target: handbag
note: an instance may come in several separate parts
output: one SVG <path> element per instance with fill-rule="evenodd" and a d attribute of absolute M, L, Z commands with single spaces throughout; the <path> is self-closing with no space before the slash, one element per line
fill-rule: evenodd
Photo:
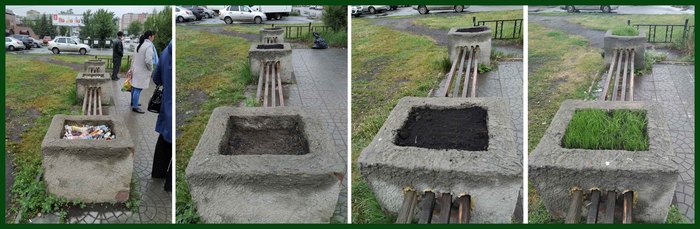
<path fill-rule="evenodd" d="M 161 108 L 162 98 L 162 85 L 157 85 L 152 96 L 151 97 L 149 101 L 148 107 L 148 111 L 155 113 L 159 113 Z"/>
<path fill-rule="evenodd" d="M 122 92 L 130 92 L 132 89 L 131 78 L 127 78 L 123 84 L 122 88 L 121 89 Z"/>

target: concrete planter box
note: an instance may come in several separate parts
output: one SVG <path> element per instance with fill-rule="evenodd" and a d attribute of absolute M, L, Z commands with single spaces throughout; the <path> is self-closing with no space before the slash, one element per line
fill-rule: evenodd
<path fill-rule="evenodd" d="M 618 195 L 617 200 L 621 199 L 622 193 L 629 190 L 634 191 L 633 222 L 664 223 L 671 203 L 679 174 L 676 165 L 672 160 L 673 152 L 666 122 L 659 104 L 654 102 L 623 102 L 566 100 L 561 106 L 540 142 L 529 158 L 529 178 L 540 195 L 546 207 L 554 217 L 564 218 L 571 199 L 571 190 L 575 188 L 583 190 L 589 196 L 591 188 L 606 191 L 615 190 Z M 646 111 L 649 151 L 568 149 L 562 147 L 562 140 L 567 127 L 576 109 L 592 109 L 610 110 L 617 109 L 641 110 Z M 584 202 L 582 216 L 586 216 L 588 203 Z"/>
<path fill-rule="evenodd" d="M 292 50 L 289 43 L 282 43 L 280 44 L 252 44 L 249 50 L 249 60 L 252 76 L 257 78 L 260 74 L 261 68 L 261 64 L 265 61 L 280 61 L 280 77 L 283 83 L 293 83 Z"/>
<path fill-rule="evenodd" d="M 606 64 L 610 64 L 613 54 L 616 49 L 634 49 L 635 55 L 634 61 L 635 69 L 640 69 L 644 68 L 644 61 L 645 45 L 647 40 L 646 35 L 643 31 L 639 31 L 639 35 L 635 36 L 622 36 L 612 35 L 612 30 L 608 30 L 604 37 L 604 55 Z"/>
<path fill-rule="evenodd" d="M 482 63 L 486 65 L 490 65 L 491 42 L 493 34 L 490 28 L 485 26 L 477 26 L 479 27 L 461 28 L 451 28 L 448 34 L 448 51 L 451 62 L 458 58 L 459 52 L 455 51 L 457 47 L 468 46 L 478 46 L 480 50 L 478 57 L 478 63 Z"/>
<path fill-rule="evenodd" d="M 87 60 L 84 64 L 83 72 L 88 73 L 105 73 L 105 61 L 104 61 L 100 59 L 90 59 L 92 60 Z"/>
<path fill-rule="evenodd" d="M 100 97 L 102 105 L 110 105 L 112 102 L 112 98 L 111 77 L 106 73 L 91 73 L 79 72 L 76 78 L 76 97 L 82 104 L 87 88 L 94 87 L 101 87 L 100 93 Z"/>
<path fill-rule="evenodd" d="M 49 193 L 71 200 L 80 200 L 87 203 L 122 202 L 126 201 L 129 197 L 133 166 L 134 145 L 124 122 L 116 116 L 85 116 L 55 115 L 41 145 L 42 153 L 42 166 L 44 170 L 44 180 Z M 63 139 L 64 125 L 75 124 L 106 125 L 111 128 L 116 137 L 114 140 L 75 140 Z"/>
<path fill-rule="evenodd" d="M 267 27 L 269 28 L 264 28 L 260 29 L 260 43 L 264 44 L 275 43 L 285 43 L 284 38 L 285 31 L 284 28 L 280 27 Z"/>
<path fill-rule="evenodd" d="M 452 193 L 453 201 L 465 194 L 471 195 L 473 208 L 471 223 L 511 223 L 522 184 L 522 157 L 516 149 L 515 138 L 510 117 L 510 113 L 504 100 L 497 98 L 430 98 L 404 97 L 399 102 L 373 140 L 363 151 L 358 159 L 362 175 L 372 189 L 382 208 L 392 214 L 397 214 L 403 199 L 403 190 L 408 187 L 418 191 L 432 190 L 437 193 Z M 414 142 L 419 146 L 407 146 L 404 141 L 406 131 L 411 132 L 408 123 L 418 123 L 421 118 L 426 126 L 439 126 L 439 123 L 444 123 L 453 129 L 435 129 L 431 131 L 443 131 L 443 136 L 457 135 L 456 140 L 469 139 L 463 135 L 477 130 L 477 126 L 466 126 L 457 121 L 434 120 L 430 117 L 413 116 L 417 110 L 436 113 L 480 109 L 485 110 L 483 125 L 488 131 L 487 148 L 479 150 L 449 148 L 445 149 L 435 149 L 430 146 L 421 146 L 420 142 L 440 144 L 439 140 L 430 139 L 434 133 L 428 133 L 423 136 L 416 135 Z M 459 117 L 469 119 L 476 117 Z"/>
<path fill-rule="evenodd" d="M 220 107 L 215 109 L 186 169 L 186 176 L 192 197 L 203 220 L 208 223 L 328 223 L 333 214 L 338 198 L 340 187 L 338 175 L 345 173 L 345 167 L 332 142 L 318 118 L 305 110 L 291 107 L 259 108 Z"/>

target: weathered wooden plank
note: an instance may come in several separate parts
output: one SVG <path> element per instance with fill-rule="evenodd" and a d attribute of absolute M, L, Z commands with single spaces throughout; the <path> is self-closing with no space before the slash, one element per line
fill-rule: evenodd
<path fill-rule="evenodd" d="M 623 219 L 622 223 L 625 224 L 632 224 L 633 203 L 633 193 L 632 191 L 628 191 L 623 194 L 624 196 L 623 203 L 624 201 L 623 210 Z"/>
<path fill-rule="evenodd" d="M 568 224 L 577 224 L 579 221 L 581 215 L 581 211 L 583 199 L 583 192 L 580 190 L 574 190 L 572 193 L 572 199 L 565 219 L 565 223 Z"/>
<path fill-rule="evenodd" d="M 435 205 L 435 193 L 434 193 L 430 191 L 426 191 L 423 196 L 423 198 L 421 202 L 421 211 L 419 219 L 419 224 L 430 224 L 432 219 L 433 213 L 433 209 Z"/>
<path fill-rule="evenodd" d="M 616 198 L 616 192 L 614 191 L 608 191 L 607 193 L 606 206 L 606 214 L 601 223 L 608 224 L 612 224 L 614 221 L 615 204 Z"/>
<path fill-rule="evenodd" d="M 471 198 L 468 194 L 463 196 L 459 197 L 458 201 L 459 205 L 459 209 L 458 220 L 459 224 L 468 224 L 470 220 L 471 208 Z"/>
<path fill-rule="evenodd" d="M 416 197 L 417 196 L 415 191 L 406 191 L 404 194 L 404 199 L 400 209 L 399 210 L 398 216 L 396 222 L 396 224 L 410 224 L 413 217 L 412 212 L 413 212 L 412 208 L 415 207 Z"/>
<path fill-rule="evenodd" d="M 601 194 L 599 190 L 592 190 L 591 193 L 591 204 L 588 210 L 587 223 L 588 224 L 595 224 L 597 221 L 600 198 Z"/>
<path fill-rule="evenodd" d="M 448 224 L 449 222 L 450 217 L 451 213 L 451 206 L 452 198 L 450 193 L 442 193 L 442 194 L 438 201 L 440 202 L 440 214 L 436 222 L 435 220 L 434 223 L 443 224 Z"/>

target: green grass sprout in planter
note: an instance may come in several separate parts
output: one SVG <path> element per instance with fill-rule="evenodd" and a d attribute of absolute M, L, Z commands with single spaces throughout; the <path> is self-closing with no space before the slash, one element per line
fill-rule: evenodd
<path fill-rule="evenodd" d="M 639 31 L 635 28 L 631 26 L 620 26 L 612 29 L 612 35 L 621 36 L 635 36 L 639 35 Z"/>
<path fill-rule="evenodd" d="M 597 150 L 615 150 L 644 151 L 648 150 L 649 146 L 646 128 L 647 128 L 646 114 L 644 111 L 632 110 L 617 110 L 583 109 L 575 112 L 566 130 L 562 143 L 563 147 L 568 148 L 577 148 Z"/>

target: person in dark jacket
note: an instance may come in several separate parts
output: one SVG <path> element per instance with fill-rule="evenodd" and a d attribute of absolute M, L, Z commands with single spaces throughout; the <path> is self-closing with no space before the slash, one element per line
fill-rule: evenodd
<path fill-rule="evenodd" d="M 161 53 L 153 76 L 153 80 L 156 85 L 163 85 L 163 91 L 160 111 L 156 123 L 155 131 L 160 134 L 155 148 L 152 171 L 152 178 L 166 178 L 165 187 L 165 191 L 171 191 L 172 187 L 172 130 L 172 99 L 173 95 L 172 80 L 172 40 L 165 49 Z"/>
<path fill-rule="evenodd" d="M 119 80 L 118 75 L 121 65 L 121 60 L 123 56 L 123 45 L 122 40 L 124 35 L 122 31 L 117 32 L 117 38 L 113 41 L 114 45 L 113 46 L 113 65 L 112 80 Z"/>

